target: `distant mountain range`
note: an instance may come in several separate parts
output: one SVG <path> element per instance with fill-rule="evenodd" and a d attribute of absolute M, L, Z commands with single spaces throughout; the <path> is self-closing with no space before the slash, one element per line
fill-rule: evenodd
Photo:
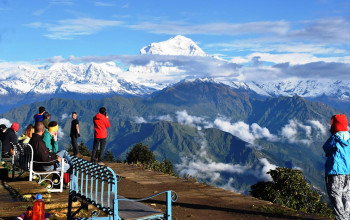
<path fill-rule="evenodd" d="M 45 100 L 55 97 L 67 97 L 79 99 L 100 98 L 113 95 L 134 96 L 142 97 L 175 84 L 182 80 L 195 80 L 199 75 L 195 72 L 184 75 L 183 62 L 193 62 L 185 57 L 217 60 L 218 62 L 231 63 L 217 57 L 208 55 L 192 40 L 183 36 L 177 36 L 165 41 L 151 44 L 141 49 L 140 55 L 134 55 L 135 62 L 131 62 L 127 68 L 114 62 L 73 64 L 68 62 L 49 65 L 33 65 L 29 64 L 13 65 L 7 68 L 0 69 L 0 97 L 2 101 L 0 105 L 1 112 L 5 112 L 13 107 L 34 102 L 40 100 Z M 349 98 L 350 94 L 350 81 L 327 81 L 315 80 L 253 81 L 247 82 L 218 79 L 212 78 L 238 90 L 244 90 L 260 98 L 286 96 L 290 97 L 297 95 L 311 100 L 322 101 L 334 107 L 350 112 Z M 127 64 L 130 58 L 126 56 L 123 58 Z M 180 58 L 182 63 L 177 63 Z"/>
<path fill-rule="evenodd" d="M 225 84 L 209 79 L 187 81 L 183 81 L 159 91 L 153 93 L 147 98 L 114 96 L 101 99 L 79 100 L 56 98 L 19 107 L 0 115 L 1 118 L 19 122 L 21 126 L 19 133 L 23 132 L 26 125 L 33 122 L 33 116 L 37 111 L 38 107 L 42 105 L 52 114 L 52 120 L 57 120 L 60 126 L 59 145 L 65 148 L 69 147 L 70 113 L 76 110 L 80 124 L 81 136 L 79 140 L 85 142 L 91 149 L 93 138 L 93 127 L 92 118 L 101 106 L 105 106 L 111 121 L 111 127 L 108 131 L 107 149 L 111 149 L 115 156 L 125 156 L 130 147 L 141 141 L 149 146 L 159 160 L 169 158 L 176 166 L 180 174 L 189 174 L 209 183 L 225 188 L 247 193 L 249 186 L 260 180 L 268 179 L 266 172 L 275 166 L 285 166 L 302 169 L 308 179 L 315 186 L 324 192 L 323 175 L 324 156 L 321 147 L 328 136 L 326 132 L 331 114 L 342 113 L 323 103 L 317 102 L 310 102 L 299 96 L 262 99 L 256 99 L 247 91 L 236 90 Z"/>

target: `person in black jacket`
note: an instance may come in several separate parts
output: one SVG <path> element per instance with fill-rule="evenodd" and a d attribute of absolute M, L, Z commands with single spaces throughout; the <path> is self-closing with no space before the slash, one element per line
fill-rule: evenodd
<path fill-rule="evenodd" d="M 59 151 L 57 154 L 50 152 L 42 138 L 43 134 L 45 131 L 45 125 L 41 122 L 37 122 L 35 125 L 35 133 L 33 133 L 32 137 L 29 142 L 29 143 L 33 148 L 34 153 L 34 157 L 33 159 L 34 161 L 43 162 L 48 162 L 40 165 L 36 164 L 35 165 L 34 170 L 42 171 L 46 171 L 59 170 L 63 161 L 64 165 L 64 172 L 67 172 L 70 167 L 71 165 L 72 167 L 72 162 L 66 150 Z M 68 163 L 65 162 L 62 158 L 66 159 Z"/>
<path fill-rule="evenodd" d="M 17 132 L 19 128 L 19 124 L 15 122 L 14 122 L 11 127 L 12 128 L 6 128 L 3 130 L 3 134 L 0 137 L 2 144 L 2 157 L 5 158 L 11 157 L 11 151 L 13 148 L 11 144 L 11 143 L 16 144 L 18 143 L 18 141 L 16 133 Z"/>
<path fill-rule="evenodd" d="M 71 122 L 71 128 L 70 132 L 71 142 L 73 148 L 73 152 L 75 156 L 80 157 L 81 157 L 81 155 L 79 151 L 79 147 L 77 143 L 77 138 L 80 137 L 79 124 L 79 122 L 77 118 L 77 113 L 75 112 L 73 112 L 72 115 L 73 120 Z"/>

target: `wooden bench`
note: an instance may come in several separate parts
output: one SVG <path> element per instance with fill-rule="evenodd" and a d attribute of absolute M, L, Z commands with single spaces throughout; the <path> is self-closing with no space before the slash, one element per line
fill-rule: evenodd
<path fill-rule="evenodd" d="M 12 158 L 12 178 L 15 179 L 15 170 L 19 170 L 19 177 L 25 172 L 29 172 L 29 181 L 34 181 L 32 180 L 38 179 L 38 183 L 40 184 L 44 182 L 46 183 L 46 187 L 49 192 L 63 192 L 63 178 L 64 176 L 63 163 L 61 163 L 61 170 L 47 171 L 34 171 L 34 164 L 39 164 L 44 165 L 48 162 L 39 162 L 33 160 L 34 152 L 32 146 L 29 144 L 23 144 L 19 143 L 17 144 L 12 144 L 14 150 L 14 154 Z M 59 189 L 55 188 L 55 186 L 59 186 Z"/>
<path fill-rule="evenodd" d="M 125 198 L 117 194 L 117 184 L 120 180 L 120 177 L 115 175 L 114 171 L 110 168 L 106 166 L 102 166 L 73 156 L 71 156 L 73 163 L 73 180 L 71 180 L 70 185 L 68 205 L 68 219 L 74 219 L 74 217 L 82 208 L 87 209 L 89 204 L 93 205 L 100 211 L 99 213 L 93 212 L 90 219 L 112 219 L 116 220 L 127 219 L 164 219 L 171 220 L 171 204 L 177 200 L 177 196 L 175 192 L 170 190 L 168 191 L 161 192 L 144 199 L 134 200 Z M 152 198 L 161 194 L 166 194 L 166 201 L 167 208 L 166 213 L 161 212 L 145 205 L 139 202 Z M 81 205 L 73 214 L 72 212 L 72 202 L 78 199 L 80 199 Z M 101 211 L 104 212 L 107 217 L 98 217 Z"/>

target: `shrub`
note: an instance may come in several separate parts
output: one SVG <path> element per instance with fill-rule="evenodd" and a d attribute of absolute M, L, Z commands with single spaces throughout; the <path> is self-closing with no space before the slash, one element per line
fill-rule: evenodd
<path fill-rule="evenodd" d="M 111 151 L 112 150 L 108 150 L 108 152 L 107 150 L 104 156 L 104 161 L 108 162 L 112 162 L 114 163 L 118 161 L 115 159 L 115 157 Z"/>
<path fill-rule="evenodd" d="M 129 163 L 136 163 L 138 162 L 144 164 L 148 164 L 155 161 L 155 157 L 153 153 L 149 148 L 146 144 L 145 146 L 141 141 L 140 143 L 136 144 L 131 151 L 127 154 L 126 161 Z"/>
<path fill-rule="evenodd" d="M 171 161 L 167 159 L 165 159 L 161 162 L 155 160 L 147 164 L 145 168 L 150 169 L 155 171 L 160 172 L 167 174 L 173 175 L 174 176 L 176 175 L 174 169 L 173 170 L 173 165 Z"/>
<path fill-rule="evenodd" d="M 86 146 L 84 142 L 81 142 L 78 147 L 79 147 L 79 151 L 81 155 L 85 156 L 89 156 L 89 158 L 92 154 L 93 153 L 89 150 L 88 146 Z M 73 152 L 73 148 L 72 145 L 70 145 L 67 151 L 69 152 Z"/>
<path fill-rule="evenodd" d="M 325 202 L 320 201 L 321 197 L 316 190 L 313 190 L 311 186 L 305 179 L 303 175 L 302 171 L 294 169 L 286 168 L 276 168 L 276 170 L 271 170 L 267 173 L 271 175 L 273 181 L 265 182 L 259 182 L 251 186 L 251 190 L 250 192 L 252 196 L 261 199 L 265 200 L 297 210 L 306 211 L 304 212 L 319 214 L 325 216 L 332 217 L 332 211 Z"/>

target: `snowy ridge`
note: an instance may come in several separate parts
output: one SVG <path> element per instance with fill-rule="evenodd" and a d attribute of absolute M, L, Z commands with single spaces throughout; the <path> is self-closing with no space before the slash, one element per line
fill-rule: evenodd
<path fill-rule="evenodd" d="M 57 63 L 50 65 L 34 65 L 26 63 L 14 64 L 0 63 L 0 95 L 5 96 L 20 96 L 24 97 L 28 94 L 49 95 L 72 93 L 79 94 L 113 94 L 142 96 L 164 88 L 179 82 L 204 82 L 225 83 L 235 89 L 246 90 L 252 91 L 263 96 L 289 96 L 298 95 L 304 97 L 315 98 L 325 96 L 333 98 L 341 101 L 350 101 L 350 81 L 325 80 L 295 80 L 273 81 L 261 81 L 240 82 L 222 77 L 216 78 L 210 74 L 198 75 L 197 76 L 196 69 L 184 69 L 176 65 L 171 61 L 161 59 L 157 61 L 147 58 L 145 64 L 131 64 L 127 70 L 120 68 L 115 62 L 74 64 L 70 63 Z M 166 41 L 151 44 L 141 49 L 141 57 L 144 55 L 155 55 L 160 56 L 164 55 L 179 56 L 187 62 L 196 62 L 196 60 L 217 59 L 208 55 L 190 39 L 180 35 L 178 35 Z M 221 61 L 216 65 L 223 65 Z M 204 62 L 195 65 L 202 65 L 206 62 Z M 210 76 L 205 79 L 206 75 Z"/>
<path fill-rule="evenodd" d="M 350 81 L 328 80 L 330 81 L 318 80 L 285 80 L 283 81 L 255 82 L 246 82 L 244 88 L 252 90 L 259 94 L 266 96 L 289 96 L 298 95 L 303 97 L 314 98 L 324 96 L 334 97 L 342 101 L 348 101 L 350 96 Z"/>
<path fill-rule="evenodd" d="M 172 55 L 193 56 L 208 56 L 199 46 L 190 39 L 180 35 L 174 37 L 169 39 L 169 40 L 157 43 L 152 43 L 149 45 L 141 49 L 140 53 L 141 55 L 145 54 L 162 55 Z"/>
<path fill-rule="evenodd" d="M 76 65 L 69 63 L 57 63 L 49 67 L 26 65 L 17 66 L 16 74 L 4 80 L 0 81 L 0 95 L 16 94 L 18 95 L 30 93 L 41 94 L 52 94 L 69 92 L 85 94 L 94 93 L 99 94 L 110 93 L 139 95 L 143 95 L 147 93 L 150 93 L 155 90 L 144 86 L 121 79 L 117 75 L 123 71 L 113 62 L 99 64 L 95 63 L 87 63 Z"/>

